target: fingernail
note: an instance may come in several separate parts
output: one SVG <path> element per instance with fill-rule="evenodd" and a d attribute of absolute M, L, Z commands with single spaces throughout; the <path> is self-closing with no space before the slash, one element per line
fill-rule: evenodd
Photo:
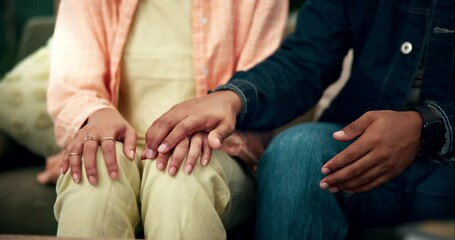
<path fill-rule="evenodd" d="M 163 153 L 167 151 L 168 147 L 166 144 L 161 144 L 158 149 L 158 152 Z"/>
<path fill-rule="evenodd" d="M 215 138 L 217 142 L 217 145 L 221 145 L 221 141 L 219 136 L 216 136 Z"/>
<path fill-rule="evenodd" d="M 162 163 L 160 163 L 157 165 L 157 169 L 160 171 L 162 171 L 164 168 L 164 164 Z"/>
<path fill-rule="evenodd" d="M 169 169 L 169 173 L 171 176 L 175 176 L 177 171 L 177 168 L 176 167 L 172 167 Z"/>
<path fill-rule="evenodd" d="M 112 180 L 115 180 L 118 176 L 118 175 L 115 171 L 111 171 L 113 172 L 110 172 L 110 176 Z"/>
<path fill-rule="evenodd" d="M 321 190 L 322 189 L 326 189 L 330 187 L 329 186 L 326 182 L 321 182 L 320 185 Z"/>
<path fill-rule="evenodd" d="M 92 186 L 96 185 L 96 180 L 94 176 L 89 176 L 89 179 L 88 179 L 91 185 L 94 185 Z"/>
<path fill-rule="evenodd" d="M 208 159 L 203 159 L 202 161 L 202 165 L 205 166 L 207 166 L 209 162 Z"/>
<path fill-rule="evenodd" d="M 65 174 L 64 173 L 63 167 L 61 167 L 59 168 L 60 174 L 61 175 Z"/>
<path fill-rule="evenodd" d="M 329 192 L 334 193 L 338 192 L 340 190 L 338 188 L 334 187 L 330 187 L 328 190 Z"/>
<path fill-rule="evenodd" d="M 345 135 L 345 132 L 343 130 L 339 130 L 341 131 L 338 131 L 332 134 L 336 137 L 341 137 Z"/>
<path fill-rule="evenodd" d="M 80 181 L 80 180 L 77 174 L 75 173 L 71 176 L 73 176 L 73 179 L 75 183 L 79 183 Z"/>
<path fill-rule="evenodd" d="M 321 170 L 322 173 L 326 175 L 330 173 L 330 169 L 329 169 L 325 167 L 324 166 Z"/>
<path fill-rule="evenodd" d="M 185 172 L 187 175 L 191 174 L 193 168 L 192 165 L 188 164 L 185 168 Z"/>
<path fill-rule="evenodd" d="M 129 152 L 129 155 L 130 159 L 134 160 L 135 158 L 135 152 L 132 148 Z"/>
<path fill-rule="evenodd" d="M 146 155 L 147 159 L 153 159 L 153 153 L 154 153 L 152 149 L 148 148 L 146 151 Z"/>

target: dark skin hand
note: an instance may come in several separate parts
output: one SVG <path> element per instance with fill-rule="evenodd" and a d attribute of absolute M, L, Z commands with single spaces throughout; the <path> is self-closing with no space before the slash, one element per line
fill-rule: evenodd
<path fill-rule="evenodd" d="M 231 91 L 221 91 L 207 95 L 203 97 L 187 101 L 176 105 L 156 120 L 146 132 L 146 151 L 150 152 L 150 155 L 163 154 L 168 153 L 177 146 L 177 144 L 186 138 L 190 137 L 197 132 L 203 132 L 209 134 L 206 137 L 209 147 L 213 149 L 220 149 L 222 145 L 222 141 L 232 133 L 235 129 L 236 117 L 241 109 L 241 101 L 239 96 L 235 93 Z M 207 156 L 209 160 L 211 156 Z"/>
<path fill-rule="evenodd" d="M 363 192 L 368 191 L 394 178 L 410 165 L 420 149 L 420 139 L 422 120 L 418 112 L 410 111 L 402 112 L 392 111 L 372 111 L 366 113 L 341 131 L 334 133 L 335 140 L 342 141 L 354 141 L 351 145 L 327 162 L 320 170 L 327 176 L 320 181 L 320 188 L 334 192 L 342 191 L 355 192 Z M 153 152 L 163 154 L 170 152 L 180 141 L 196 132 L 200 131 L 208 133 L 208 143 L 211 149 L 219 149 L 223 140 L 234 131 L 235 123 L 235 118 L 241 109 L 241 101 L 239 96 L 231 91 L 221 91 L 199 98 L 184 102 L 175 106 L 154 122 L 147 132 L 146 137 L 148 149 Z"/>
<path fill-rule="evenodd" d="M 202 166 L 207 166 L 210 161 L 212 150 L 208 145 L 207 134 L 203 132 L 196 132 L 190 137 L 185 137 L 177 144 L 173 150 L 165 153 L 158 153 L 155 151 L 151 151 L 147 146 L 145 150 L 142 154 L 141 158 L 142 160 L 149 159 L 156 159 L 156 168 L 160 171 L 164 171 L 167 167 L 169 175 L 175 176 L 185 159 L 183 170 L 185 174 L 191 174 L 196 166 L 196 162 L 200 156 Z"/>
<path fill-rule="evenodd" d="M 334 139 L 341 141 L 350 141 L 355 139 L 353 143 L 322 166 L 321 173 L 328 175 L 320 181 L 320 188 L 328 190 L 333 193 L 340 191 L 344 191 L 352 193 L 366 192 L 385 183 L 398 175 L 411 164 L 413 160 L 420 150 L 420 143 L 422 120 L 418 112 L 412 111 L 400 112 L 394 111 L 372 111 L 366 113 L 358 119 L 341 130 L 333 134 Z"/>

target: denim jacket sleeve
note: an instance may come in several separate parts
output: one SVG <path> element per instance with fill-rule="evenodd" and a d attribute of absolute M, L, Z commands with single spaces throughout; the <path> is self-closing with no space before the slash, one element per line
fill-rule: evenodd
<path fill-rule="evenodd" d="M 219 87 L 218 89 L 229 89 L 235 91 L 241 96 L 243 103 L 243 108 L 241 113 L 238 117 L 237 127 L 253 129 L 272 129 L 288 122 L 307 111 L 316 104 L 326 87 L 337 79 L 340 73 L 343 59 L 351 45 L 351 36 L 349 29 L 348 17 L 344 0 L 308 0 L 302 8 L 297 23 L 296 32 L 287 38 L 279 49 L 271 56 L 250 70 L 236 73 L 227 84 Z"/>
<path fill-rule="evenodd" d="M 455 105 L 452 103 L 447 104 L 443 104 L 429 103 L 428 105 L 433 108 L 436 112 L 443 120 L 445 127 L 446 132 L 445 133 L 445 143 L 438 154 L 440 158 L 438 159 L 432 159 L 435 161 L 441 163 L 446 163 L 455 164 L 455 159 L 454 148 L 455 150 L 454 132 L 455 130 L 453 126 L 455 126 Z"/>

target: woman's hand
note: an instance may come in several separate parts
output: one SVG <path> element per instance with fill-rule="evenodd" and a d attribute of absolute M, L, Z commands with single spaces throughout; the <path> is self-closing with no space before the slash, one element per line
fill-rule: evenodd
<path fill-rule="evenodd" d="M 410 165 L 420 149 L 420 139 L 422 120 L 418 112 L 410 111 L 404 112 L 388 111 L 373 111 L 365 114 L 351 124 L 347 125 L 344 129 L 333 134 L 334 138 L 339 141 L 350 141 L 357 138 L 353 143 L 326 163 L 321 170 L 323 174 L 329 175 L 320 181 L 320 185 L 322 189 L 327 189 L 331 192 L 345 191 L 352 192 L 363 192 L 368 191 L 390 180 L 400 174 L 404 169 Z"/>
<path fill-rule="evenodd" d="M 69 167 L 70 168 L 72 176 L 74 182 L 79 183 L 81 180 L 81 164 L 83 159 L 87 177 L 91 185 L 97 185 L 98 179 L 96 160 L 96 153 L 99 145 L 101 145 L 106 166 L 111 179 L 116 180 L 119 174 L 116 156 L 116 151 L 115 147 L 116 141 L 120 141 L 124 143 L 124 147 L 123 152 L 128 159 L 133 160 L 135 155 L 137 138 L 136 132 L 125 120 L 116 109 L 107 108 L 95 112 L 88 118 L 86 123 L 74 136 L 72 141 L 68 146 L 65 151 L 60 169 L 62 173 L 66 173 Z"/>

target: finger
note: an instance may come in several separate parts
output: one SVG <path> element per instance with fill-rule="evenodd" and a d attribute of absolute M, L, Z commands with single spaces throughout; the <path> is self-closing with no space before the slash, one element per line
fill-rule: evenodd
<path fill-rule="evenodd" d="M 351 190 L 348 192 L 356 193 L 360 193 L 369 191 L 385 183 L 389 180 L 396 176 L 392 175 L 393 176 L 386 175 L 381 175 L 381 176 L 366 184 L 357 188 Z"/>
<path fill-rule="evenodd" d="M 379 166 L 375 166 L 366 172 L 358 176 L 340 184 L 332 186 L 334 187 L 340 191 L 352 191 L 352 189 L 356 189 L 363 186 L 368 184 L 386 173 L 386 172 L 382 166 L 378 165 Z"/>
<path fill-rule="evenodd" d="M 173 117 L 169 117 L 167 112 L 160 117 L 160 118 L 153 122 L 146 132 L 145 136 L 146 138 L 146 144 L 151 150 L 156 151 L 162 145 L 164 140 L 175 127 L 178 123 L 180 119 L 184 119 L 184 117 L 177 116 Z M 180 140 L 174 143 L 177 144 L 184 137 L 189 135 L 183 135 Z M 171 145 L 173 146 L 169 146 L 169 149 L 171 149 L 176 145 Z"/>
<path fill-rule="evenodd" d="M 167 152 L 174 148 L 176 144 L 177 144 L 183 139 L 187 136 L 189 136 L 198 131 L 209 131 L 215 126 L 219 124 L 215 122 L 211 123 L 206 123 L 204 119 L 195 119 L 186 118 L 181 121 L 175 125 L 175 126 L 172 130 L 167 136 L 162 143 L 158 148 L 157 151 L 161 153 Z"/>
<path fill-rule="evenodd" d="M 81 155 L 69 155 L 69 162 L 71 174 L 72 178 L 75 183 L 80 183 L 81 179 L 81 164 L 82 158 L 79 156 Z"/>
<path fill-rule="evenodd" d="M 373 147 L 369 143 L 363 139 L 366 139 L 362 136 L 330 160 L 322 166 L 321 171 L 324 174 L 329 174 L 337 171 L 342 168 L 343 168 L 356 161 L 367 154 L 371 151 Z"/>
<path fill-rule="evenodd" d="M 334 139 L 338 140 L 339 141 L 349 141 L 361 135 L 375 119 L 375 113 L 373 112 L 367 112 L 359 118 L 353 122 L 344 127 L 343 129 L 334 133 L 333 134 Z"/>
<path fill-rule="evenodd" d="M 157 154 L 156 167 L 158 171 L 164 171 L 166 169 L 167 165 L 168 162 L 170 157 L 170 153 L 159 153 Z"/>
<path fill-rule="evenodd" d="M 156 158 L 158 154 L 158 152 L 153 150 L 152 149 L 152 148 L 147 145 L 144 148 L 144 149 L 141 155 L 141 160 L 149 159 L 152 160 Z"/>
<path fill-rule="evenodd" d="M 66 173 L 67 170 L 70 169 L 72 178 L 74 182 L 78 183 L 82 180 L 81 175 L 82 177 L 81 171 L 81 167 L 83 148 L 83 140 L 79 136 L 81 135 L 77 133 L 74 138 L 72 143 L 68 147 L 67 151 L 65 151 L 64 156 L 62 160 L 62 165 L 61 169 Z"/>
<path fill-rule="evenodd" d="M 222 121 L 216 128 L 209 132 L 208 139 L 209 146 L 214 149 L 220 149 L 222 145 L 223 140 L 229 136 L 235 129 L 235 125 L 231 124 L 227 121 Z"/>
<path fill-rule="evenodd" d="M 135 159 L 137 139 L 137 135 L 133 128 L 129 127 L 128 126 L 125 132 L 124 143 L 124 148 L 123 150 L 125 155 L 128 159 L 133 160 Z"/>
<path fill-rule="evenodd" d="M 96 185 L 98 180 L 97 166 L 96 161 L 96 153 L 99 145 L 99 141 L 91 140 L 89 140 L 84 143 L 83 154 L 84 164 L 87 178 L 91 185 Z"/>
<path fill-rule="evenodd" d="M 187 153 L 189 146 L 189 138 L 187 137 L 177 144 L 174 150 L 170 160 L 170 164 L 168 172 L 171 176 L 175 176 L 183 161 Z"/>
<path fill-rule="evenodd" d="M 65 150 L 62 156 L 62 158 L 60 166 L 60 172 L 63 174 L 65 174 L 69 168 L 69 152 Z"/>
<path fill-rule="evenodd" d="M 202 152 L 201 159 L 201 163 L 203 166 L 207 166 L 209 164 L 211 157 L 212 153 L 212 149 L 209 145 L 208 143 L 208 139 L 206 138 L 203 139 Z"/>
<path fill-rule="evenodd" d="M 329 175 L 320 181 L 321 188 L 326 189 L 332 192 L 336 192 L 341 191 L 352 188 L 352 186 L 357 186 L 361 184 L 365 184 L 365 181 L 371 181 L 371 179 L 378 176 L 380 172 L 383 168 L 380 161 L 376 161 L 371 154 L 369 154 L 355 162 Z"/>
<path fill-rule="evenodd" d="M 191 137 L 190 146 L 185 164 L 185 166 L 184 170 L 187 175 L 191 174 L 196 164 L 197 159 L 198 159 L 201 154 L 201 151 L 203 143 L 203 137 L 201 133 L 196 133 Z"/>
<path fill-rule="evenodd" d="M 159 153 L 163 153 L 167 152 L 171 149 L 172 149 L 181 141 L 187 136 L 192 134 L 197 131 L 202 130 L 202 129 L 198 127 L 196 123 L 193 123 L 189 120 L 186 119 L 181 122 L 176 125 L 176 126 L 169 134 L 158 148 L 157 150 Z"/>
<path fill-rule="evenodd" d="M 116 141 L 114 141 L 112 137 L 105 137 L 104 140 L 101 145 L 102 150 L 105 163 L 107 171 L 111 179 L 114 180 L 118 178 L 119 173 L 116 155 Z"/>

